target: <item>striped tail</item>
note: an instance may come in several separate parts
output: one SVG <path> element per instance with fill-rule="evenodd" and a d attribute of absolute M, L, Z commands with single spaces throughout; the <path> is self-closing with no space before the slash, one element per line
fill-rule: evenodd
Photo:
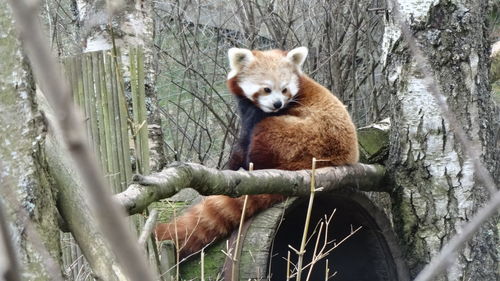
<path fill-rule="evenodd" d="M 183 214 L 172 222 L 168 223 L 158 224 L 155 231 L 158 240 L 171 240 L 175 242 L 180 255 L 181 259 L 200 250 L 206 245 L 221 238 L 225 237 L 237 228 L 240 220 L 244 201 L 244 197 L 234 198 L 221 195 L 207 197 L 200 203 L 190 208 Z M 256 213 L 270 207 L 274 204 L 284 200 L 284 196 L 276 194 L 264 194 L 262 195 L 249 195 L 245 215 L 246 218 L 253 216 Z"/>

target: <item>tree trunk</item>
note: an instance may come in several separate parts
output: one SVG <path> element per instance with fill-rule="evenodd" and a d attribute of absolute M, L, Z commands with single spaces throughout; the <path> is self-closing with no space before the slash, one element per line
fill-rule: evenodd
<path fill-rule="evenodd" d="M 139 47 L 143 49 L 144 56 L 145 84 L 146 103 L 148 118 L 148 127 L 150 143 L 150 162 L 151 170 L 158 171 L 166 164 L 163 143 L 163 135 L 158 107 L 158 101 L 156 91 L 155 53 L 153 47 L 153 22 L 152 1 L 132 1 L 78 0 L 77 5 L 81 21 L 79 23 L 81 29 L 80 33 L 84 46 L 84 52 L 107 50 L 115 46 L 121 49 L 125 82 L 125 91 L 130 93 L 130 63 L 128 53 L 131 47 Z M 123 7 L 116 7 L 116 13 L 112 21 L 108 11 L 115 8 L 107 9 L 106 2 L 125 3 Z"/>
<path fill-rule="evenodd" d="M 460 0 L 440 1 L 395 1 L 399 7 L 401 18 L 408 23 L 419 47 L 428 60 L 433 73 L 422 73 L 402 36 L 400 26 L 392 17 L 387 19 L 383 44 L 383 62 L 387 70 L 387 85 L 391 93 L 392 123 L 389 170 L 394 182 L 393 213 L 396 231 L 400 237 L 412 277 L 416 275 L 457 231 L 488 199 L 489 191 L 479 183 L 471 158 L 467 157 L 463 147 L 451 129 L 450 123 L 442 117 L 440 108 L 426 85 L 426 75 L 433 76 L 450 109 L 472 142 L 480 148 L 484 163 L 498 180 L 499 151 L 495 144 L 495 133 L 498 129 L 498 115 L 490 97 L 488 79 L 488 37 L 486 23 L 487 1 Z M 496 280 L 498 265 L 498 235 L 497 218 L 487 222 L 458 255 L 447 271 L 436 280 Z"/>
<path fill-rule="evenodd" d="M 23 280 L 62 280 L 61 271 L 59 267 L 61 250 L 59 239 L 58 217 L 55 202 L 56 193 L 53 189 L 52 180 L 47 172 L 47 167 L 44 154 L 42 149 L 45 137 L 45 126 L 37 105 L 34 100 L 34 85 L 30 71 L 25 63 L 21 50 L 21 45 L 17 39 L 10 10 L 5 1 L 0 1 L 0 29 L 2 34 L 0 38 L 0 158 L 0 207 L 5 210 L 9 233 L 8 235 L 20 260 Z M 4 278 L 4 272 L 0 272 L 0 281 Z M 6 261 L 0 257 L 2 264 Z M 0 233 L 1 237 L 7 233 Z"/>

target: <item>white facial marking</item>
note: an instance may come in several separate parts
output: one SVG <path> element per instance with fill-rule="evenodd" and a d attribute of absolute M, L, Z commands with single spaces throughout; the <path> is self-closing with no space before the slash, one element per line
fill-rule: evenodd
<path fill-rule="evenodd" d="M 273 81 L 269 80 L 265 80 L 263 83 L 264 86 L 266 87 L 273 88 L 274 84 Z"/>
<path fill-rule="evenodd" d="M 242 90 L 246 98 L 253 102 L 263 111 L 267 113 L 273 112 L 277 112 L 288 106 L 290 99 L 297 95 L 299 90 L 298 75 L 292 74 L 284 79 L 268 80 L 259 80 L 245 81 L 238 82 L 238 84 Z M 265 92 L 266 88 L 272 89 L 270 93 Z M 283 92 L 284 88 L 287 91 Z"/>
<path fill-rule="evenodd" d="M 259 96 L 258 100 L 260 108 L 265 112 L 275 112 L 280 110 L 286 104 L 285 97 L 281 92 L 282 91 L 273 91 L 268 95 Z M 281 102 L 281 107 L 277 108 L 273 105 L 277 102 Z"/>
<path fill-rule="evenodd" d="M 298 88 L 298 82 L 297 84 L 294 80 L 294 82 L 289 83 L 287 87 L 288 92 L 289 91 L 293 98 L 296 94 L 297 94 L 299 89 Z"/>
<path fill-rule="evenodd" d="M 253 100 L 253 95 L 260 90 L 261 86 L 257 84 L 250 82 L 245 81 L 238 83 L 244 94 L 248 99 Z"/>

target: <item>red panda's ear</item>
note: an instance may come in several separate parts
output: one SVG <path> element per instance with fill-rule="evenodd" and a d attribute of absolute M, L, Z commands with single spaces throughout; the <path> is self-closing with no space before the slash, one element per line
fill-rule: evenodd
<path fill-rule="evenodd" d="M 247 49 L 237 48 L 231 48 L 228 52 L 229 61 L 231 70 L 229 74 L 228 75 L 228 79 L 230 79 L 238 74 L 238 73 L 244 66 L 249 64 L 254 58 L 254 57 L 251 51 Z"/>
<path fill-rule="evenodd" d="M 300 69 L 306 58 L 308 54 L 308 49 L 305 47 L 298 47 L 288 52 L 286 57 Z"/>

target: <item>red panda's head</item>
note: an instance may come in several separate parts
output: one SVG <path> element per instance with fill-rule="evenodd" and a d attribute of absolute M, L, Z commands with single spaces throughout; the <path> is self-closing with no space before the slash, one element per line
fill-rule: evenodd
<path fill-rule="evenodd" d="M 228 86 L 233 93 L 240 96 L 245 97 L 251 101 L 264 112 L 276 112 L 286 107 L 291 100 L 296 96 L 299 91 L 299 76 L 302 74 L 301 67 L 307 57 L 308 51 L 306 47 L 300 47 L 287 52 L 279 50 L 261 51 L 251 51 L 247 49 L 235 48 L 229 49 L 228 54 L 231 71 L 228 75 Z"/>

